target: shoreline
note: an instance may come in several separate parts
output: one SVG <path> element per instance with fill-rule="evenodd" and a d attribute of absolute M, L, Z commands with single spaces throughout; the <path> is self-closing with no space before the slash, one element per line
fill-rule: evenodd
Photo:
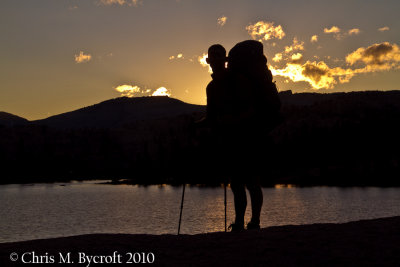
<path fill-rule="evenodd" d="M 179 183 L 138 183 L 125 179 L 114 180 L 110 179 L 83 179 L 79 180 L 75 179 L 68 180 L 42 181 L 23 182 L 17 183 L 1 183 L 0 181 L 0 186 L 21 185 L 29 186 L 34 185 L 44 185 L 48 184 L 64 186 L 70 184 L 84 184 L 113 185 L 128 185 L 141 187 L 156 186 L 163 186 L 180 187 L 183 185 Z M 322 187 L 354 188 L 366 188 L 370 187 L 379 188 L 399 188 L 400 184 L 395 183 L 393 184 L 351 184 L 353 183 L 346 184 L 314 183 L 310 184 L 306 183 L 296 183 L 284 182 L 280 183 L 261 184 L 261 188 L 291 188 Z M 185 183 L 186 186 L 195 187 L 214 188 L 218 187 L 222 187 L 225 185 L 222 183 L 211 183 L 207 184 L 197 183 Z M 226 184 L 229 188 L 230 183 Z"/>
<path fill-rule="evenodd" d="M 10 261 L 10 254 L 14 252 L 21 256 L 26 252 L 41 256 L 41 260 L 51 261 L 52 255 L 54 262 L 47 262 L 51 265 L 57 264 L 59 260 L 59 254 L 66 256 L 69 252 L 74 263 L 66 266 L 87 266 L 88 262 L 79 262 L 78 254 L 105 256 L 111 257 L 116 250 L 121 257 L 121 263 L 115 262 L 119 265 L 125 265 L 129 253 L 153 253 L 155 258 L 154 263 L 159 266 L 244 266 L 303 266 L 318 265 L 338 266 L 361 265 L 398 266 L 400 262 L 400 216 L 335 224 L 320 224 L 277 226 L 264 228 L 259 231 L 247 231 L 239 233 L 227 233 L 221 232 L 191 235 L 185 235 L 105 234 L 94 234 L 6 243 L 0 243 L 0 266 L 16 266 L 23 263 L 19 259 L 15 262 Z M 94 266 L 93 262 L 88 266 Z"/>

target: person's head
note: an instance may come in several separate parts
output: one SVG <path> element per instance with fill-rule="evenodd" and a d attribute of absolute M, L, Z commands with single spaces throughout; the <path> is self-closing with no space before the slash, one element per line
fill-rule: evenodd
<path fill-rule="evenodd" d="M 226 52 L 225 48 L 222 45 L 218 44 L 213 44 L 208 50 L 208 57 L 206 60 L 213 70 L 213 72 L 219 71 L 225 69 L 225 65 L 227 61 Z"/>

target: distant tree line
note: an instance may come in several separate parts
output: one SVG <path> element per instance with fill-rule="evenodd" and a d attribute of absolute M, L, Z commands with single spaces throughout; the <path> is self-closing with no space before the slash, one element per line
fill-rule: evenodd
<path fill-rule="evenodd" d="M 146 184 L 157 184 L 161 183 L 176 184 L 184 183 L 215 185 L 224 181 L 224 175 L 213 170 L 213 161 L 212 133 L 207 129 L 198 129 L 193 122 L 205 115 L 199 112 L 174 117 L 146 120 L 138 120 L 116 128 L 61 129 L 32 124 L 8 126 L 0 126 L 0 154 L 1 174 L 0 183 L 20 183 L 64 181 L 86 179 L 110 179 L 116 182 L 125 178 L 129 183 Z M 301 94 L 282 94 L 284 122 L 271 133 L 271 144 L 261 156 L 265 162 L 265 169 L 259 174 L 265 186 L 277 184 L 358 186 L 359 185 L 400 186 L 400 178 L 400 93 L 395 92 L 371 92 L 336 94 L 329 97 Z"/>

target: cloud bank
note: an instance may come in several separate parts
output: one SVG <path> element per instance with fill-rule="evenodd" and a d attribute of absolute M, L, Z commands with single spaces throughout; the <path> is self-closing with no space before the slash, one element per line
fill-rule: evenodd
<path fill-rule="evenodd" d="M 273 67 L 269 67 L 271 71 L 274 76 L 280 76 L 288 78 L 294 82 L 300 82 L 302 81 L 307 82 L 311 85 L 313 89 L 331 89 L 337 84 L 338 80 L 342 83 L 349 81 L 352 76 L 352 72 L 341 68 L 330 68 L 326 63 L 322 61 L 318 62 L 314 61 L 308 61 L 303 64 L 291 63 L 287 63 L 286 67 L 282 69 L 277 69 Z"/>
<path fill-rule="evenodd" d="M 303 64 L 301 62 L 303 58 L 300 53 L 294 54 L 284 68 L 279 69 L 269 65 L 269 67 L 273 75 L 287 78 L 295 82 L 299 82 L 301 81 L 309 83 L 313 89 L 332 89 L 337 83 L 346 83 L 350 81 L 350 79 L 359 74 L 390 70 L 393 69 L 400 69 L 400 49 L 398 45 L 386 42 L 378 44 L 374 44 L 366 48 L 362 47 L 350 53 L 346 57 L 346 61 L 349 66 L 345 68 L 339 67 L 330 67 L 323 61 L 308 61 Z"/>

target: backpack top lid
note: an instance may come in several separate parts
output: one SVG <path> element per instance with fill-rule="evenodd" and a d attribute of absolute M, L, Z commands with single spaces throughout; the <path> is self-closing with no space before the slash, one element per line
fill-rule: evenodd
<path fill-rule="evenodd" d="M 246 40 L 236 44 L 229 52 L 229 56 L 240 56 L 244 54 L 245 55 L 263 55 L 263 45 L 261 42 L 254 40 Z"/>
<path fill-rule="evenodd" d="M 234 69 L 239 69 L 253 67 L 263 65 L 265 66 L 267 62 L 266 58 L 263 52 L 263 45 L 261 42 L 253 40 L 246 40 L 236 44 L 229 52 L 228 57 L 228 67 Z"/>

